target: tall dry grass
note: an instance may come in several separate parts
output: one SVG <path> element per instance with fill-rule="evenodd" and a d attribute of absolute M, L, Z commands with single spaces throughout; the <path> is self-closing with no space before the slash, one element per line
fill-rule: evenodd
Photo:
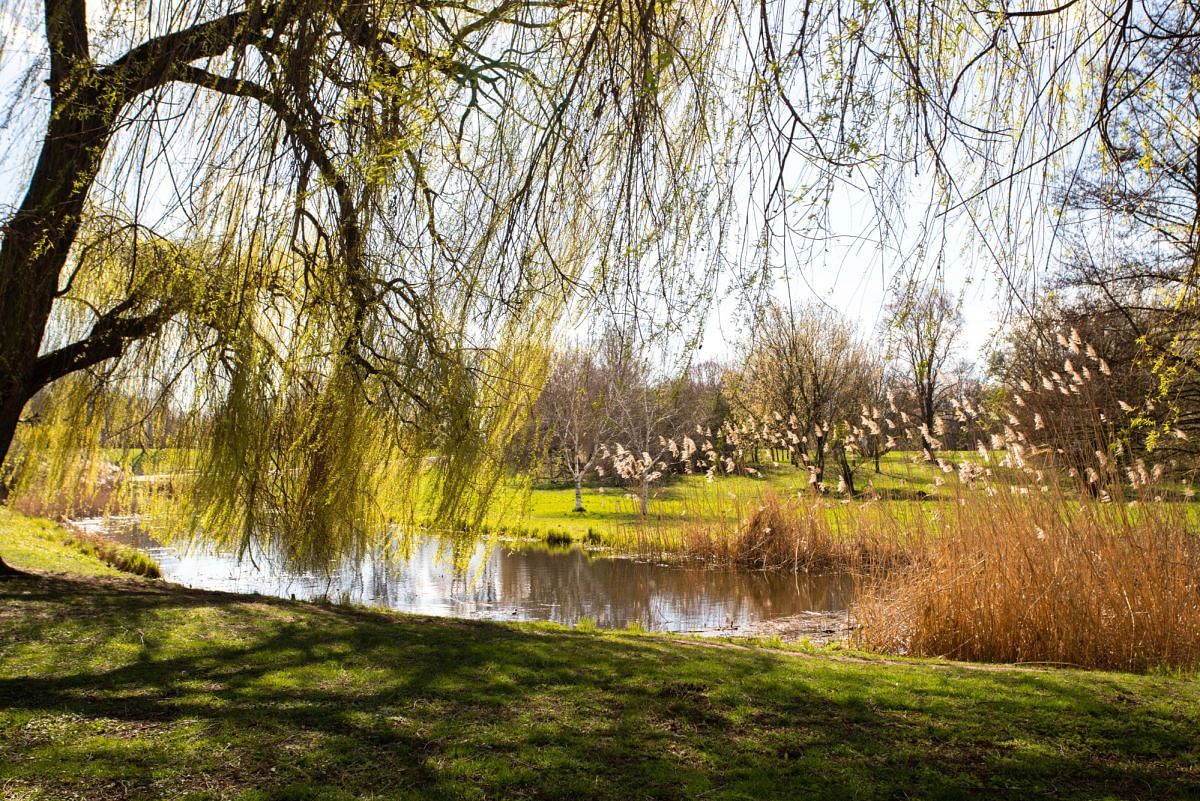
<path fill-rule="evenodd" d="M 868 583 L 855 610 L 862 644 L 873 650 L 979 661 L 1058 664 L 1131 670 L 1160 666 L 1190 669 L 1200 665 L 1200 542 L 1188 526 L 1186 507 L 1180 504 L 1151 503 L 1117 504 L 1067 498 L 1057 493 L 965 495 L 941 506 L 940 531 L 928 540 L 927 554 L 889 577 Z"/>
<path fill-rule="evenodd" d="M 682 530 L 682 550 L 689 555 L 702 558 L 716 565 L 730 565 L 758 569 L 804 572 L 845 571 L 868 573 L 886 572 L 910 563 L 924 552 L 927 529 L 921 520 L 908 520 L 881 501 L 845 504 L 819 496 L 784 498 L 775 493 L 766 493 L 755 501 L 748 502 L 746 515 L 735 518 L 735 522 L 690 524 Z"/>
<path fill-rule="evenodd" d="M 784 498 L 769 493 L 749 505 L 740 523 L 690 525 L 683 530 L 682 551 L 715 564 L 803 572 L 850 571 L 860 579 L 861 592 L 854 609 L 860 646 L 881 652 L 1007 663 L 1042 663 L 1129 670 L 1165 667 L 1188 669 L 1200 668 L 1200 537 L 1189 522 L 1189 503 L 1142 500 L 1111 502 L 1054 490 L 1042 492 L 1007 484 L 1002 490 L 958 487 L 949 498 L 906 504 L 884 501 L 841 503 L 820 497 Z"/>

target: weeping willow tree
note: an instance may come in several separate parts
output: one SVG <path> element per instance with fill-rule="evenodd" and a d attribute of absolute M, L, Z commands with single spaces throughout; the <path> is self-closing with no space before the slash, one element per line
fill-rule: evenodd
<path fill-rule="evenodd" d="M 489 460 L 545 370 L 542 349 L 573 292 L 644 309 L 647 292 L 686 311 L 710 294 L 723 252 L 697 244 L 725 233 L 729 217 L 712 219 L 733 184 L 762 187 L 747 216 L 761 226 L 756 259 L 732 284 L 762 288 L 779 252 L 822 243 L 841 207 L 831 199 L 847 183 L 873 202 L 876 239 L 937 269 L 947 255 L 947 222 L 957 215 L 1011 287 L 1037 286 L 1038 263 L 1055 245 L 1053 186 L 1091 153 L 1113 174 L 1173 169 L 1171 159 L 1129 157 L 1171 137 L 1186 142 L 1195 83 L 1165 89 L 1156 66 L 1197 47 L 1200 11 L 1192 0 L 1071 0 L 1045 8 L 917 0 L 761 0 L 740 4 L 709 0 L 500 0 L 480 6 L 449 0 L 179 0 L 172 2 L 28 0 L 9 4 L 1 74 L 12 91 L 4 119 L 5 164 L 31 142 L 27 190 L 6 218 L 0 252 L 0 458 L 19 473 L 51 451 L 80 453 L 98 442 L 88 422 L 103 415 L 96 386 L 116 388 L 128 407 L 186 420 L 176 438 L 196 477 L 190 506 L 207 532 L 278 531 L 307 551 L 361 538 L 391 515 L 390 489 L 430 483 L 448 517 L 488 496 Z M 1147 123 L 1122 112 L 1138 98 L 1163 111 Z M 905 231 L 913 204 L 929 211 Z"/>
<path fill-rule="evenodd" d="M 84 463 L 117 432 L 168 423 L 189 493 L 172 504 L 209 536 L 243 548 L 251 534 L 276 539 L 293 558 L 314 563 L 371 539 L 422 491 L 438 499 L 437 515 L 453 519 L 479 514 L 496 479 L 495 460 L 544 376 L 547 344 L 574 298 L 655 295 L 685 305 L 707 286 L 714 263 L 688 259 L 686 244 L 706 236 L 731 141 L 720 93 L 728 7 L 709 0 L 503 0 L 478 6 L 453 0 L 182 0 L 155 2 L 47 0 L 9 8 L 0 71 L 12 88 L 5 121 L 7 159 L 29 153 L 26 192 L 5 219 L 0 257 L 0 455 L 9 484 L 36 473 L 87 474 Z"/>
<path fill-rule="evenodd" d="M 1191 66 L 1200 47 L 1200 5 L 1193 0 L 1067 0 L 1047 3 L 971 2 L 930 3 L 925 0 L 755 0 L 746 26 L 757 141 L 754 170 L 762 188 L 763 239 L 812 253 L 823 247 L 845 206 L 836 199 L 847 186 L 871 207 L 855 234 L 876 242 L 887 252 L 935 272 L 964 243 L 1000 272 L 1002 281 L 1024 298 L 1038 291 L 1063 242 L 1064 186 L 1101 183 L 1110 195 L 1130 202 L 1107 207 L 1108 214 L 1141 214 L 1135 188 L 1159 187 L 1192 209 L 1165 239 L 1196 237 L 1195 191 L 1197 82 Z M 896 274 L 897 286 L 932 275 Z M 1094 215 L 1086 223 L 1098 229 L 1110 223 Z"/>

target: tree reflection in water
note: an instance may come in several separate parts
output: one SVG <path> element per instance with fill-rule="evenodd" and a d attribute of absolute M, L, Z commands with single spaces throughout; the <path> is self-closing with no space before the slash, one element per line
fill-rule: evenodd
<path fill-rule="evenodd" d="M 309 599 L 319 598 L 385 607 L 412 613 L 487 619 L 538 620 L 575 624 L 585 617 L 606 628 L 623 628 L 635 623 L 656 631 L 695 631 L 747 626 L 811 611 L 840 612 L 853 600 L 854 580 L 846 574 L 806 575 L 705 567 L 697 564 L 667 565 L 614 556 L 593 556 L 577 548 L 556 549 L 475 543 L 455 559 L 448 545 L 434 538 L 415 539 L 407 554 L 390 560 L 380 555 L 346 559 L 327 575 L 294 574 L 278 568 L 282 560 L 257 551 L 244 560 L 195 547 L 184 550 L 164 548 L 135 527 L 105 530 L 105 534 L 146 550 L 158 561 L 167 580 L 193 587 Z"/>

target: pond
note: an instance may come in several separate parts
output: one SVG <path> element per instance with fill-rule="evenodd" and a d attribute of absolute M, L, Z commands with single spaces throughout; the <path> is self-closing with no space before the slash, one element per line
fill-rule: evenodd
<path fill-rule="evenodd" d="M 83 521 L 87 529 L 103 528 L 104 535 L 145 550 L 158 562 L 166 580 L 194 588 L 260 594 L 304 600 L 322 599 L 381 607 L 416 614 L 493 620 L 546 621 L 575 625 L 587 618 L 600 628 L 625 628 L 635 624 L 652 631 L 735 634 L 756 633 L 810 635 L 820 641 L 848 626 L 847 610 L 855 593 L 855 581 L 846 574 L 794 574 L 714 567 L 697 564 L 668 564 L 583 550 L 577 547 L 557 548 L 517 543 L 473 544 L 467 559 L 452 560 L 449 546 L 435 537 L 415 540 L 406 558 L 346 560 L 329 575 L 286 573 L 260 553 L 248 560 L 194 546 L 185 550 L 163 546 L 133 525 Z"/>

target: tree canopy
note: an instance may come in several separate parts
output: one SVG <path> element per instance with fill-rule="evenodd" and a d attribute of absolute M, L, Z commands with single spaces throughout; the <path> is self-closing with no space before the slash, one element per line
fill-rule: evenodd
<path fill-rule="evenodd" d="M 1013 288 L 1035 275 L 1058 227 L 1038 225 L 1084 159 L 1184 197 L 1189 174 L 1176 157 L 1194 156 L 1195 81 L 1186 68 L 1200 29 L 1200 6 L 1175 0 L 1072 0 L 1050 7 L 874 1 L 504 0 L 480 6 L 451 0 L 107 0 L 24 0 L 8 10 L 3 70 L 13 90 L 6 99 L 5 154 L 29 157 L 26 192 L 5 216 L 0 262 L 0 457 L 13 471 L 41 470 L 49 442 L 62 454 L 82 452 L 106 430 L 148 430 L 165 417 L 195 479 L 193 513 L 209 532 L 303 531 L 313 553 L 356 539 L 396 515 L 391 490 L 435 492 L 448 519 L 479 508 L 497 474 L 491 459 L 523 416 L 546 371 L 546 345 L 579 296 L 634 309 L 639 321 L 679 309 L 684 317 L 711 298 L 719 268 L 733 266 L 733 286 L 752 292 L 768 288 L 782 238 L 813 243 L 829 230 L 833 193 L 847 183 L 870 196 L 877 239 L 944 263 L 946 222 L 958 214 Z M 734 193 L 761 188 L 751 206 L 753 258 L 724 262 Z M 1153 222 L 1154 235 L 1195 243 L 1195 203 Z M 1195 245 L 1176 249 L 1185 288 L 1194 289 Z M 918 192 L 927 211 L 914 233 L 900 224 Z M 120 414 L 102 404 L 135 396 Z"/>
<path fill-rule="evenodd" d="M 682 246 L 700 236 L 727 145 L 716 89 L 726 6 L 704 2 L 502 2 L 478 7 L 457 2 L 208 0 L 140 3 L 45 0 L 43 58 L 32 60 L 11 102 L 9 127 L 40 143 L 23 200 L 7 219 L 0 251 L 0 323 L 8 333 L 0 353 L 0 452 L 18 469 L 38 464 L 38 449 L 8 453 L 23 407 L 39 393 L 49 394 L 23 441 L 87 443 L 102 385 L 157 400 L 130 426 L 184 407 L 196 413 L 172 444 L 190 454 L 206 528 L 215 531 L 306 530 L 314 542 L 336 546 L 391 515 L 383 486 L 436 485 L 443 515 L 453 518 L 487 495 L 489 454 L 514 426 L 545 369 L 544 343 L 567 308 L 571 290 L 614 296 L 647 290 L 678 301 L 696 295 Z M 49 113 L 32 115 L 24 104 L 48 75 Z M 36 8 L 17 7 L 9 24 L 33 30 Z"/>

